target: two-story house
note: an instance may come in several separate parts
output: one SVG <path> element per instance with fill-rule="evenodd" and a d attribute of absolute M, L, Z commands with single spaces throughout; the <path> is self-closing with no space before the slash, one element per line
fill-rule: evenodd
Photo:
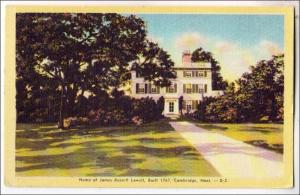
<path fill-rule="evenodd" d="M 165 99 L 164 111 L 163 114 L 168 117 L 168 116 L 172 117 L 180 114 L 179 105 L 179 99 L 182 95 L 183 99 L 182 104 L 182 108 L 183 113 L 191 112 L 195 111 L 196 108 L 200 101 L 206 96 L 215 96 L 222 95 L 224 91 L 216 90 L 212 90 L 212 77 L 211 64 L 208 62 L 193 63 L 191 60 L 191 53 L 188 51 L 184 51 L 182 57 L 182 64 L 179 66 L 174 66 L 177 75 L 176 79 L 171 80 L 172 84 L 168 87 L 159 87 L 150 82 L 146 81 L 141 77 L 137 75 L 135 71 L 132 71 L 132 75 L 131 90 L 132 96 L 136 98 L 148 97 L 152 97 L 156 102 L 162 95 Z"/>

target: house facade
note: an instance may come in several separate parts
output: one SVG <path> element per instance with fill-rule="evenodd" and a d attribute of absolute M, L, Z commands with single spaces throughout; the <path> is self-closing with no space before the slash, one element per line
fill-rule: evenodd
<path fill-rule="evenodd" d="M 156 101 L 163 95 L 165 102 L 163 114 L 168 117 L 177 116 L 180 114 L 179 105 L 179 100 L 181 96 L 183 97 L 182 106 L 182 112 L 187 113 L 195 111 L 199 103 L 204 97 L 209 96 L 218 96 L 223 94 L 223 91 L 217 90 L 212 90 L 212 79 L 211 64 L 208 62 L 193 63 L 191 60 L 191 54 L 188 50 L 182 53 L 182 64 L 179 66 L 174 66 L 177 76 L 177 78 L 171 80 L 172 84 L 168 87 L 159 87 L 150 82 L 146 81 L 141 76 L 137 75 L 135 71 L 132 71 L 131 93 L 134 98 L 152 97 Z"/>

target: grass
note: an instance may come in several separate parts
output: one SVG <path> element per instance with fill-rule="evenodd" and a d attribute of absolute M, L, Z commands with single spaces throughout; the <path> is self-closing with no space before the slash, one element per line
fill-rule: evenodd
<path fill-rule="evenodd" d="M 219 176 L 216 170 L 184 139 L 169 125 L 167 121 L 160 121 L 148 124 L 138 129 L 134 126 L 113 127 L 81 128 L 65 130 L 58 130 L 54 124 L 17 124 L 16 139 L 16 175 L 19 176 Z"/>
<path fill-rule="evenodd" d="M 243 142 L 257 146 L 280 153 L 283 153 L 283 124 L 276 124 L 272 123 L 262 124 L 253 124 L 249 123 L 241 124 L 235 124 L 219 123 L 215 124 L 205 123 L 196 123 L 198 126 L 208 130 L 223 134 L 237 140 L 243 141 Z"/>

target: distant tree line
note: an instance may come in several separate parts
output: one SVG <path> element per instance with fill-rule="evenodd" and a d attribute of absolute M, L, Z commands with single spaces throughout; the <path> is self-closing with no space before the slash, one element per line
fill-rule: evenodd
<path fill-rule="evenodd" d="M 192 117 L 198 120 L 206 122 L 266 122 L 270 121 L 275 122 L 282 122 L 283 120 L 284 109 L 283 105 L 284 101 L 284 56 L 283 55 L 274 56 L 269 60 L 262 60 L 255 65 L 250 67 L 250 72 L 245 73 L 235 82 L 230 83 L 221 97 L 205 97 L 203 101 L 199 104 L 196 112 L 192 114 Z"/>
<path fill-rule="evenodd" d="M 91 110 L 102 109 L 111 105 L 119 99 L 117 93 L 123 93 L 119 89 L 127 85 L 130 80 L 132 70 L 139 72 L 147 81 L 152 81 L 157 85 L 163 87 L 170 85 L 170 79 L 177 78 L 173 69 L 174 64 L 168 53 L 159 47 L 159 45 L 148 40 L 145 22 L 132 14 L 127 16 L 111 13 L 105 14 L 61 13 L 17 13 L 16 18 L 16 92 L 17 122 L 43 122 L 58 121 L 59 127 L 64 129 L 64 118 L 76 116 L 86 116 Z M 152 105 L 151 100 L 142 100 L 138 103 L 132 100 L 136 104 L 147 102 Z"/>

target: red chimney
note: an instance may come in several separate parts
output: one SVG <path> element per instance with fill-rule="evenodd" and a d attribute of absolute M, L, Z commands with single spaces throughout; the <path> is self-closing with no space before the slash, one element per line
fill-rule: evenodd
<path fill-rule="evenodd" d="M 182 57 L 182 62 L 183 64 L 190 63 L 191 63 L 191 58 L 192 56 L 189 50 L 187 50 L 183 52 Z"/>

